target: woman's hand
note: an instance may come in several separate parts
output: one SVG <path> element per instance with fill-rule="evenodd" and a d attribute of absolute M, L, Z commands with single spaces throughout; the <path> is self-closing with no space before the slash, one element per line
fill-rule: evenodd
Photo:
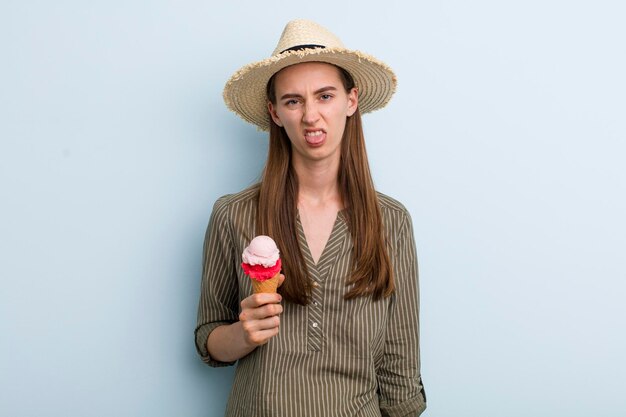
<path fill-rule="evenodd" d="M 239 316 L 243 331 L 244 342 L 251 347 L 256 347 L 267 343 L 270 339 L 278 334 L 280 323 L 280 314 L 284 311 L 280 304 L 282 297 L 278 294 L 261 293 L 254 294 L 242 300 L 241 305 L 242 310 Z M 281 274 L 281 284 L 284 278 Z"/>

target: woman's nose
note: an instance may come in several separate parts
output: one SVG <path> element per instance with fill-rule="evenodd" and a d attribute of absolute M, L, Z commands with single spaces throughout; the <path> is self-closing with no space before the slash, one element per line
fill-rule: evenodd
<path fill-rule="evenodd" d="M 306 101 L 304 107 L 304 111 L 302 119 L 303 123 L 310 125 L 314 124 L 318 120 L 319 116 L 319 112 L 317 107 L 315 103 L 310 101 Z"/>

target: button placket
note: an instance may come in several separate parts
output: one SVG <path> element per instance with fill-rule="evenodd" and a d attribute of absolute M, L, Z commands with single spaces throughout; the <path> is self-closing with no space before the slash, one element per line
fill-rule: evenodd
<path fill-rule="evenodd" d="M 321 307 L 322 289 L 320 283 L 316 280 L 312 284 L 311 301 L 308 306 L 309 313 L 308 328 L 308 339 L 307 343 L 309 351 L 321 351 L 323 340 L 323 312 Z M 318 278 L 316 273 L 314 278 Z"/>
<path fill-rule="evenodd" d="M 323 302 L 323 286 L 325 281 L 333 267 L 335 261 L 345 248 L 347 225 L 344 214 L 340 212 L 337 216 L 333 229 L 324 249 L 317 264 L 313 260 L 307 244 L 306 239 L 299 216 L 297 218 L 298 236 L 303 248 L 303 254 L 310 274 L 312 279 L 311 298 L 307 308 L 307 349 L 310 351 L 318 351 L 322 350 L 324 341 Z"/>

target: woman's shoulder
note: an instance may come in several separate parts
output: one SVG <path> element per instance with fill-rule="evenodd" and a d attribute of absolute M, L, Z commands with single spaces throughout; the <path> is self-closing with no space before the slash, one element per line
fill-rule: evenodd
<path fill-rule="evenodd" d="M 403 217 L 405 216 L 409 216 L 409 213 L 405 206 L 399 201 L 394 198 L 382 193 L 377 190 L 377 196 L 379 203 L 383 216 L 399 216 Z"/>
<path fill-rule="evenodd" d="M 404 229 L 412 228 L 411 216 L 405 206 L 399 201 L 387 195 L 377 191 L 377 195 L 384 227 L 388 237 L 391 241 L 395 241 L 402 233 Z"/>
<path fill-rule="evenodd" d="M 233 210 L 237 211 L 241 209 L 247 209 L 252 206 L 256 206 L 258 200 L 259 184 L 255 184 L 249 187 L 248 187 L 243 190 L 236 193 L 228 194 L 223 195 L 217 199 L 214 206 L 214 210 L 226 210 L 230 211 Z"/>
<path fill-rule="evenodd" d="M 222 250 L 227 247 L 232 248 L 228 251 L 228 256 L 239 253 L 243 250 L 243 245 L 247 245 L 253 236 L 255 221 L 256 210 L 254 185 L 234 194 L 227 194 L 220 197 L 214 203 L 205 235 L 205 249 L 218 242 Z"/>
<path fill-rule="evenodd" d="M 215 201 L 212 212 L 212 218 L 219 222 L 226 222 L 230 224 L 235 223 L 249 223 L 255 216 L 257 206 L 259 185 L 256 184 L 236 193 L 223 195 Z"/>

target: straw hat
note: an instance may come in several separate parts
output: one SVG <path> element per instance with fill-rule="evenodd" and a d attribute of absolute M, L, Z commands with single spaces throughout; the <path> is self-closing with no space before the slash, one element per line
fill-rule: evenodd
<path fill-rule="evenodd" d="M 236 72 L 226 83 L 223 95 L 227 107 L 248 122 L 256 125 L 262 130 L 269 130 L 270 122 L 267 106 L 266 86 L 273 74 L 288 66 L 305 62 L 324 62 L 336 65 L 348 71 L 354 80 L 359 92 L 359 106 L 361 113 L 367 113 L 384 107 L 392 97 L 396 87 L 396 76 L 387 65 L 373 57 L 358 51 L 348 50 L 336 36 L 316 23 L 306 20 L 293 20 L 287 24 L 271 57 L 264 60 L 246 65 Z"/>

